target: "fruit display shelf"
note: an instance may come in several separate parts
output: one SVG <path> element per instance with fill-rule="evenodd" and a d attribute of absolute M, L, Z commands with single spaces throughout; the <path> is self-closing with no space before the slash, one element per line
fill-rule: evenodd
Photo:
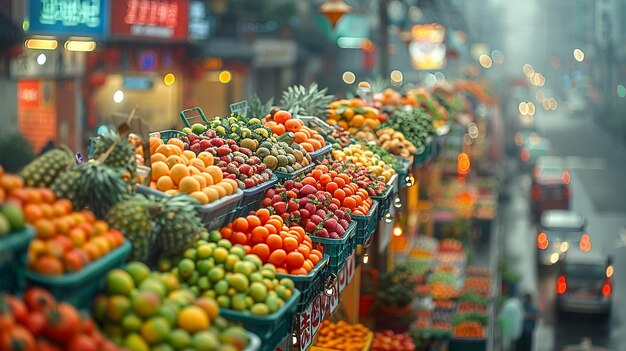
<path fill-rule="evenodd" d="M 76 272 L 64 274 L 60 276 L 46 276 L 35 273 L 31 271 L 26 272 L 27 285 L 43 287 L 52 293 L 56 299 L 68 302 L 80 309 L 88 309 L 103 286 L 105 278 L 109 271 L 123 265 L 132 249 L 130 241 L 126 240 L 121 246 Z"/>
<path fill-rule="evenodd" d="M 420 153 L 415 154 L 414 157 L 412 167 L 414 168 L 418 168 L 424 165 L 430 161 L 431 161 L 433 155 L 433 151 L 432 138 L 430 137 L 426 139 L 426 144 L 422 150 L 422 152 Z"/>
<path fill-rule="evenodd" d="M 398 167 L 396 170 L 398 178 L 398 189 L 405 187 L 409 184 L 409 180 L 407 179 L 412 172 L 412 160 L 404 158 L 397 156 L 397 160 L 402 163 L 402 167 Z"/>
<path fill-rule="evenodd" d="M 372 349 L 371 348 L 374 338 L 374 333 L 370 331 L 365 339 L 364 347 L 360 350 L 364 351 L 368 351 Z M 311 346 L 310 351 L 342 351 L 338 349 L 315 346 Z"/>
<path fill-rule="evenodd" d="M 310 154 L 312 160 L 317 160 L 317 159 L 329 154 L 332 149 L 332 144 L 328 143 L 325 146 L 320 149 L 309 153 L 309 156 Z"/>
<path fill-rule="evenodd" d="M 337 275 L 346 262 L 348 258 L 356 248 L 356 233 L 357 223 L 353 221 L 345 232 L 343 237 L 339 239 L 322 238 L 315 236 L 311 238 L 314 243 L 321 244 L 324 249 L 324 254 L 329 256 L 329 273 Z"/>
<path fill-rule="evenodd" d="M 216 229 L 220 228 L 233 221 L 237 216 L 239 205 L 244 194 L 242 190 L 238 189 L 235 194 L 229 195 L 205 205 L 197 206 L 197 211 L 203 224 L 210 230 Z M 137 192 L 147 195 L 153 195 L 159 197 L 167 197 L 168 195 L 162 192 L 142 185 L 137 185 Z"/>
<path fill-rule="evenodd" d="M 167 143 L 170 139 L 175 138 L 179 138 L 187 135 L 186 133 L 178 130 L 166 130 L 156 133 L 150 133 L 150 136 L 159 135 L 159 136 L 164 143 Z"/>
<path fill-rule="evenodd" d="M 397 182 L 403 178 L 399 178 L 398 174 L 394 174 L 387 183 L 387 187 L 386 191 L 382 194 L 378 196 L 371 196 L 372 199 L 378 201 L 378 220 L 382 219 L 389 211 L 397 195 L 396 186 Z"/>
<path fill-rule="evenodd" d="M 296 177 L 302 174 L 306 174 L 310 172 L 316 165 L 315 163 L 312 163 L 308 165 L 303 167 L 302 168 L 291 173 L 286 173 L 275 171 L 274 174 L 279 180 L 279 181 L 284 180 L 294 179 Z"/>
<path fill-rule="evenodd" d="M 28 226 L 21 231 L 8 233 L 5 237 L 0 238 L 0 278 L 0 292 L 9 293 L 19 295 L 23 290 L 25 282 L 26 267 L 28 256 L 28 249 L 30 241 L 35 237 L 35 233 L 32 227 Z"/>
<path fill-rule="evenodd" d="M 363 216 L 355 215 L 351 215 L 352 221 L 357 223 L 356 230 L 356 243 L 360 245 L 365 245 L 376 229 L 379 217 L 378 216 L 379 212 L 378 209 L 379 203 L 374 200 L 369 212 Z"/>
<path fill-rule="evenodd" d="M 326 281 L 329 276 L 329 264 L 330 257 L 324 254 L 324 258 L 317 263 L 313 270 L 312 270 L 306 275 L 277 274 L 277 279 L 289 278 L 294 282 L 295 286 L 301 293 L 300 300 L 298 304 L 298 313 L 304 312 L 307 308 L 320 293 L 324 291 Z"/>
<path fill-rule="evenodd" d="M 296 315 L 299 300 L 301 294 L 299 290 L 294 289 L 293 294 L 289 300 L 275 313 L 265 316 L 254 316 L 247 313 L 237 311 L 229 309 L 220 309 L 221 316 L 230 321 L 236 323 L 241 323 L 245 329 L 257 335 L 261 340 L 261 344 L 260 351 L 274 351 L 281 341 L 291 334 L 293 322 Z"/>
<path fill-rule="evenodd" d="M 243 190 L 243 195 L 238 206 L 235 217 L 244 217 L 251 211 L 255 211 L 261 207 L 261 201 L 263 200 L 266 190 L 273 187 L 278 183 L 278 177 L 274 174 L 271 179 L 268 181 L 251 188 Z"/>

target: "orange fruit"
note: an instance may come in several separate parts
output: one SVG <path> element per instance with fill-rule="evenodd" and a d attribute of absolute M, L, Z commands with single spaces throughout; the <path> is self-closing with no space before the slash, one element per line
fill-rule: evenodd
<path fill-rule="evenodd" d="M 214 184 L 216 184 L 222 181 L 223 177 L 223 175 L 222 171 L 219 167 L 215 166 L 207 166 L 204 171 L 207 173 L 212 177 Z"/>
<path fill-rule="evenodd" d="M 44 239 L 50 239 L 56 235 L 56 229 L 54 223 L 48 219 L 40 218 L 33 223 L 36 231 L 37 238 Z"/>
<path fill-rule="evenodd" d="M 175 189 L 177 187 L 176 186 L 173 180 L 170 176 L 166 175 L 164 175 L 159 178 L 156 184 L 156 188 L 159 190 L 164 192 L 171 189 Z"/>
<path fill-rule="evenodd" d="M 198 180 L 191 176 L 188 176 L 183 178 L 182 179 L 179 184 L 179 190 L 188 194 L 190 194 L 194 192 L 198 192 L 202 189 Z"/>
<path fill-rule="evenodd" d="M 194 152 L 190 150 L 184 150 L 182 156 L 186 158 L 190 161 L 196 158 L 196 156 Z"/>
<path fill-rule="evenodd" d="M 207 186 L 206 179 L 206 178 L 201 175 L 194 175 L 190 176 L 197 180 L 200 184 L 200 188 L 201 190 Z"/>
<path fill-rule="evenodd" d="M 159 162 L 159 161 L 163 162 L 168 158 L 164 155 L 159 153 L 155 154 L 152 154 L 150 157 L 150 159 L 153 165 L 155 162 Z"/>
<path fill-rule="evenodd" d="M 178 155 L 182 154 L 182 150 L 175 146 L 169 145 L 161 145 L 156 148 L 155 153 L 160 153 L 168 157 L 172 155 Z"/>
<path fill-rule="evenodd" d="M 260 244 L 256 244 L 251 250 L 251 253 L 257 256 L 261 259 L 262 262 L 267 262 L 268 259 L 270 255 L 270 249 L 268 245 L 264 243 L 258 243 Z"/>
<path fill-rule="evenodd" d="M 236 231 L 247 232 L 249 228 L 249 224 L 245 217 L 237 217 L 232 223 L 232 227 L 233 231 Z"/>
<path fill-rule="evenodd" d="M 88 242 L 90 243 L 97 246 L 102 254 L 105 254 L 111 251 L 112 247 L 111 248 L 111 243 L 104 237 L 96 237 L 92 239 Z"/>
<path fill-rule="evenodd" d="M 170 189 L 165 191 L 165 194 L 170 195 L 174 195 L 179 193 L 180 191 L 177 189 Z"/>
<path fill-rule="evenodd" d="M 199 159 L 195 158 L 193 160 L 192 158 L 189 162 L 190 165 L 195 167 L 196 168 L 200 171 L 204 171 L 205 167 L 206 167 L 203 161 Z"/>
<path fill-rule="evenodd" d="M 166 163 L 162 161 L 159 161 L 152 163 L 151 169 L 151 180 L 156 181 L 162 176 L 171 174 L 170 173 L 170 169 Z"/>
<path fill-rule="evenodd" d="M 237 191 L 239 187 L 238 183 L 234 180 L 232 179 L 226 178 L 221 182 L 226 182 L 230 184 L 232 188 L 232 190 L 231 194 L 233 194 Z"/>
<path fill-rule="evenodd" d="M 181 164 L 173 165 L 175 166 L 170 169 L 170 175 L 172 179 L 173 179 L 175 184 L 179 184 L 184 177 L 188 177 L 190 174 L 189 170 L 186 166 Z"/>
<path fill-rule="evenodd" d="M 39 205 L 33 204 L 27 204 L 23 209 L 24 216 L 27 223 L 33 223 L 37 220 L 41 218 L 43 218 L 43 213 Z"/>
<path fill-rule="evenodd" d="M 190 333 L 192 333 L 203 330 L 208 329 L 209 325 L 209 318 L 206 312 L 201 308 L 197 306 L 188 306 L 183 309 L 178 313 L 177 320 L 177 326 L 182 329 Z"/>
<path fill-rule="evenodd" d="M 211 298 L 205 297 L 200 297 L 193 302 L 194 305 L 200 307 L 208 316 L 210 320 L 214 320 L 218 317 L 219 313 L 219 306 L 215 300 Z"/>
<path fill-rule="evenodd" d="M 234 192 L 232 185 L 228 182 L 222 181 L 215 185 L 215 186 L 223 188 L 225 192 L 225 196 L 235 193 Z"/>
<path fill-rule="evenodd" d="M 252 230 L 251 234 L 251 238 L 253 243 L 263 243 L 266 241 L 270 234 L 269 230 L 266 227 L 262 226 L 257 226 Z M 283 244 L 284 246 L 284 241 Z"/>
<path fill-rule="evenodd" d="M 250 228 L 254 228 L 260 226 L 261 226 L 261 222 L 260 218 L 255 215 L 249 215 L 245 218 L 248 223 Z"/>
<path fill-rule="evenodd" d="M 292 271 L 294 270 L 302 267 L 304 263 L 304 256 L 300 253 L 296 251 L 293 251 L 286 255 L 286 267 L 288 271 Z"/>
<path fill-rule="evenodd" d="M 180 164 L 187 165 L 188 161 L 183 157 L 175 155 L 170 155 L 172 156 L 168 156 L 165 162 L 169 168 L 170 169 L 177 164 Z"/>
<path fill-rule="evenodd" d="M 197 168 L 193 166 L 189 166 L 186 168 L 188 168 L 190 175 L 200 175 L 201 173 L 201 171 Z"/>
<path fill-rule="evenodd" d="M 284 250 L 280 249 L 277 249 L 271 253 L 267 261 L 277 267 L 283 267 L 287 259 L 287 255 Z"/>
<path fill-rule="evenodd" d="M 151 155 L 154 155 L 155 154 L 158 147 L 164 144 L 163 140 L 157 137 L 150 137 L 149 141 L 150 147 L 150 151 Z"/>
<path fill-rule="evenodd" d="M 201 191 L 208 197 L 208 203 L 210 203 L 219 199 L 220 198 L 220 194 L 216 189 L 211 186 L 209 186 L 205 188 Z"/>
<path fill-rule="evenodd" d="M 184 144 L 182 140 L 177 138 L 170 138 L 167 143 L 168 145 L 172 145 L 177 147 L 182 151 L 180 152 L 184 151 Z"/>
<path fill-rule="evenodd" d="M 272 234 L 268 235 L 265 242 L 272 251 L 274 251 L 282 248 L 283 244 L 283 240 L 280 235 L 276 234 Z"/>
<path fill-rule="evenodd" d="M 204 205 L 205 204 L 209 203 L 209 199 L 207 195 L 204 192 L 200 191 L 195 191 L 197 192 L 192 192 L 190 195 L 199 201 L 199 203 Z"/>
<path fill-rule="evenodd" d="M 228 195 L 225 188 L 221 186 L 217 185 L 211 185 L 210 187 L 216 190 L 219 194 L 219 198 L 226 197 L 224 196 Z"/>
<path fill-rule="evenodd" d="M 269 219 L 271 214 L 268 209 L 264 208 L 260 208 L 260 209 L 256 211 L 255 215 L 259 218 L 261 224 L 265 224 Z"/>
<path fill-rule="evenodd" d="M 200 175 L 205 178 L 205 181 L 207 186 L 212 185 L 214 184 L 213 177 L 209 174 L 205 172 L 202 172 Z"/>
<path fill-rule="evenodd" d="M 205 166 L 205 167 L 212 166 L 214 163 L 214 158 L 212 154 L 208 152 L 204 151 L 202 152 L 200 152 L 197 156 L 198 159 L 202 160 Z"/>
<path fill-rule="evenodd" d="M 299 244 L 296 238 L 290 236 L 283 238 L 283 248 L 286 252 L 290 253 L 298 249 Z"/>

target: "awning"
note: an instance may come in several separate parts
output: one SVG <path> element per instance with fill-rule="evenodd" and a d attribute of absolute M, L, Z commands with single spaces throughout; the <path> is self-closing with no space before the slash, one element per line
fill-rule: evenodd
<path fill-rule="evenodd" d="M 14 23 L 10 16 L 3 11 L 0 11 L 0 49 L 3 49 L 11 45 L 16 44 L 22 41 L 24 37 L 24 33 L 18 25 Z"/>
<path fill-rule="evenodd" d="M 213 38 L 206 41 L 190 43 L 190 56 L 194 58 L 217 57 L 224 59 L 239 59 L 249 61 L 253 59 L 255 53 L 253 47 L 243 41 L 229 38 Z"/>

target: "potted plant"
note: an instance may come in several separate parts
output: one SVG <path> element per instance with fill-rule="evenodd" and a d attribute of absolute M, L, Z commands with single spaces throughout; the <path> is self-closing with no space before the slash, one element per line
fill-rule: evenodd
<path fill-rule="evenodd" d="M 392 270 L 381 275 L 379 281 L 379 288 L 376 294 L 376 323 L 378 329 L 390 329 L 397 333 L 401 333 L 407 331 L 412 320 L 411 309 L 411 304 L 415 296 L 414 290 L 415 284 L 410 268 L 405 265 L 398 265 Z"/>

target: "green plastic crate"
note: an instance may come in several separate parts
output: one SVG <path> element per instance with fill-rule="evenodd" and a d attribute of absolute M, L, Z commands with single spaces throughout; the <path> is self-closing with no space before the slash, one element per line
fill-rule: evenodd
<path fill-rule="evenodd" d="M 316 160 L 321 157 L 330 153 L 332 149 L 332 144 L 328 143 L 325 146 L 320 149 L 317 150 L 309 153 L 309 154 L 311 157 L 311 159 L 315 161 Z"/>
<path fill-rule="evenodd" d="M 387 183 L 387 187 L 386 191 L 382 194 L 378 196 L 372 196 L 370 197 L 378 203 L 378 213 L 377 215 L 379 220 L 385 216 L 389 211 L 397 194 L 395 185 L 399 178 L 397 174 L 394 174 Z"/>
<path fill-rule="evenodd" d="M 410 160 L 408 159 L 397 156 L 396 159 L 402 163 L 402 167 L 396 169 L 396 173 L 398 177 L 398 189 L 402 188 L 406 186 L 407 186 L 407 179 L 409 176 L 411 172 L 412 164 Z"/>
<path fill-rule="evenodd" d="M 79 271 L 58 276 L 46 276 L 30 271 L 25 272 L 28 286 L 37 286 L 42 287 L 50 291 L 56 299 L 68 302 L 80 309 L 89 309 L 95 297 L 101 290 L 104 287 L 107 273 L 114 268 L 122 267 L 131 251 L 132 246 L 127 239 L 121 246 L 103 256 L 99 259 L 89 264 Z"/>
<path fill-rule="evenodd" d="M 187 136 L 187 134 L 181 131 L 177 130 L 166 130 L 158 132 L 160 137 L 163 142 L 167 143 L 170 139 L 175 138 L 179 138 L 183 136 Z M 157 133 L 151 133 L 151 135 L 155 135 Z"/>
<path fill-rule="evenodd" d="M 261 203 L 265 196 L 266 191 L 270 188 L 274 187 L 278 183 L 278 178 L 274 174 L 270 179 L 270 180 L 262 183 L 254 187 L 247 189 L 242 190 L 243 192 L 243 196 L 241 200 L 236 213 L 235 218 L 240 217 L 245 217 L 251 211 L 256 211 L 261 207 Z"/>
<path fill-rule="evenodd" d="M 366 244 L 369 239 L 376 229 L 378 221 L 378 205 L 379 205 L 377 201 L 373 201 L 373 205 L 367 215 L 362 216 L 356 215 L 351 215 L 352 220 L 357 223 L 356 234 L 356 244 L 362 245 Z"/>
<path fill-rule="evenodd" d="M 20 296 L 24 289 L 28 249 L 30 241 L 35 237 L 35 232 L 32 227 L 28 226 L 21 231 L 9 233 L 6 237 L 0 238 L 0 292 L 4 292 Z"/>
<path fill-rule="evenodd" d="M 293 321 L 296 315 L 299 300 L 301 294 L 299 290 L 294 289 L 292 296 L 277 312 L 266 316 L 255 316 L 245 312 L 236 311 L 231 309 L 220 308 L 220 315 L 231 322 L 242 324 L 246 330 L 255 334 L 261 339 L 261 351 L 273 351 L 287 336 L 291 335 L 292 331 Z"/>
<path fill-rule="evenodd" d="M 414 158 L 412 166 L 413 168 L 417 168 L 422 166 L 429 162 L 431 160 L 432 156 L 432 150 L 433 150 L 431 142 L 428 142 L 424 149 L 422 153 L 414 155 Z"/>
<path fill-rule="evenodd" d="M 310 237 L 314 243 L 323 245 L 324 254 L 329 256 L 329 261 L 328 265 L 329 273 L 336 275 L 346 262 L 351 253 L 355 250 L 357 241 L 356 240 L 356 235 L 357 223 L 353 220 L 341 239 L 322 238 L 314 236 Z"/>
<path fill-rule="evenodd" d="M 299 175 L 308 173 L 317 165 L 313 162 L 310 162 L 312 163 L 308 165 L 303 167 L 302 168 L 291 173 L 286 173 L 275 171 L 274 174 L 279 180 L 279 181 L 293 179 Z"/>
<path fill-rule="evenodd" d="M 313 269 L 306 275 L 277 274 L 277 279 L 288 278 L 294 281 L 295 286 L 301 293 L 297 311 L 300 313 L 304 311 L 325 288 L 326 281 L 329 276 L 329 268 L 328 264 L 330 259 L 328 255 L 324 255 L 323 259 L 319 261 Z"/>
<path fill-rule="evenodd" d="M 237 216 L 240 202 L 243 196 L 243 190 L 238 189 L 236 193 L 222 198 L 208 204 L 197 207 L 197 211 L 202 222 L 209 230 L 218 229 L 233 221 Z M 147 195 L 153 195 L 159 197 L 165 197 L 170 196 L 163 192 L 141 185 L 137 185 L 137 192 Z"/>

